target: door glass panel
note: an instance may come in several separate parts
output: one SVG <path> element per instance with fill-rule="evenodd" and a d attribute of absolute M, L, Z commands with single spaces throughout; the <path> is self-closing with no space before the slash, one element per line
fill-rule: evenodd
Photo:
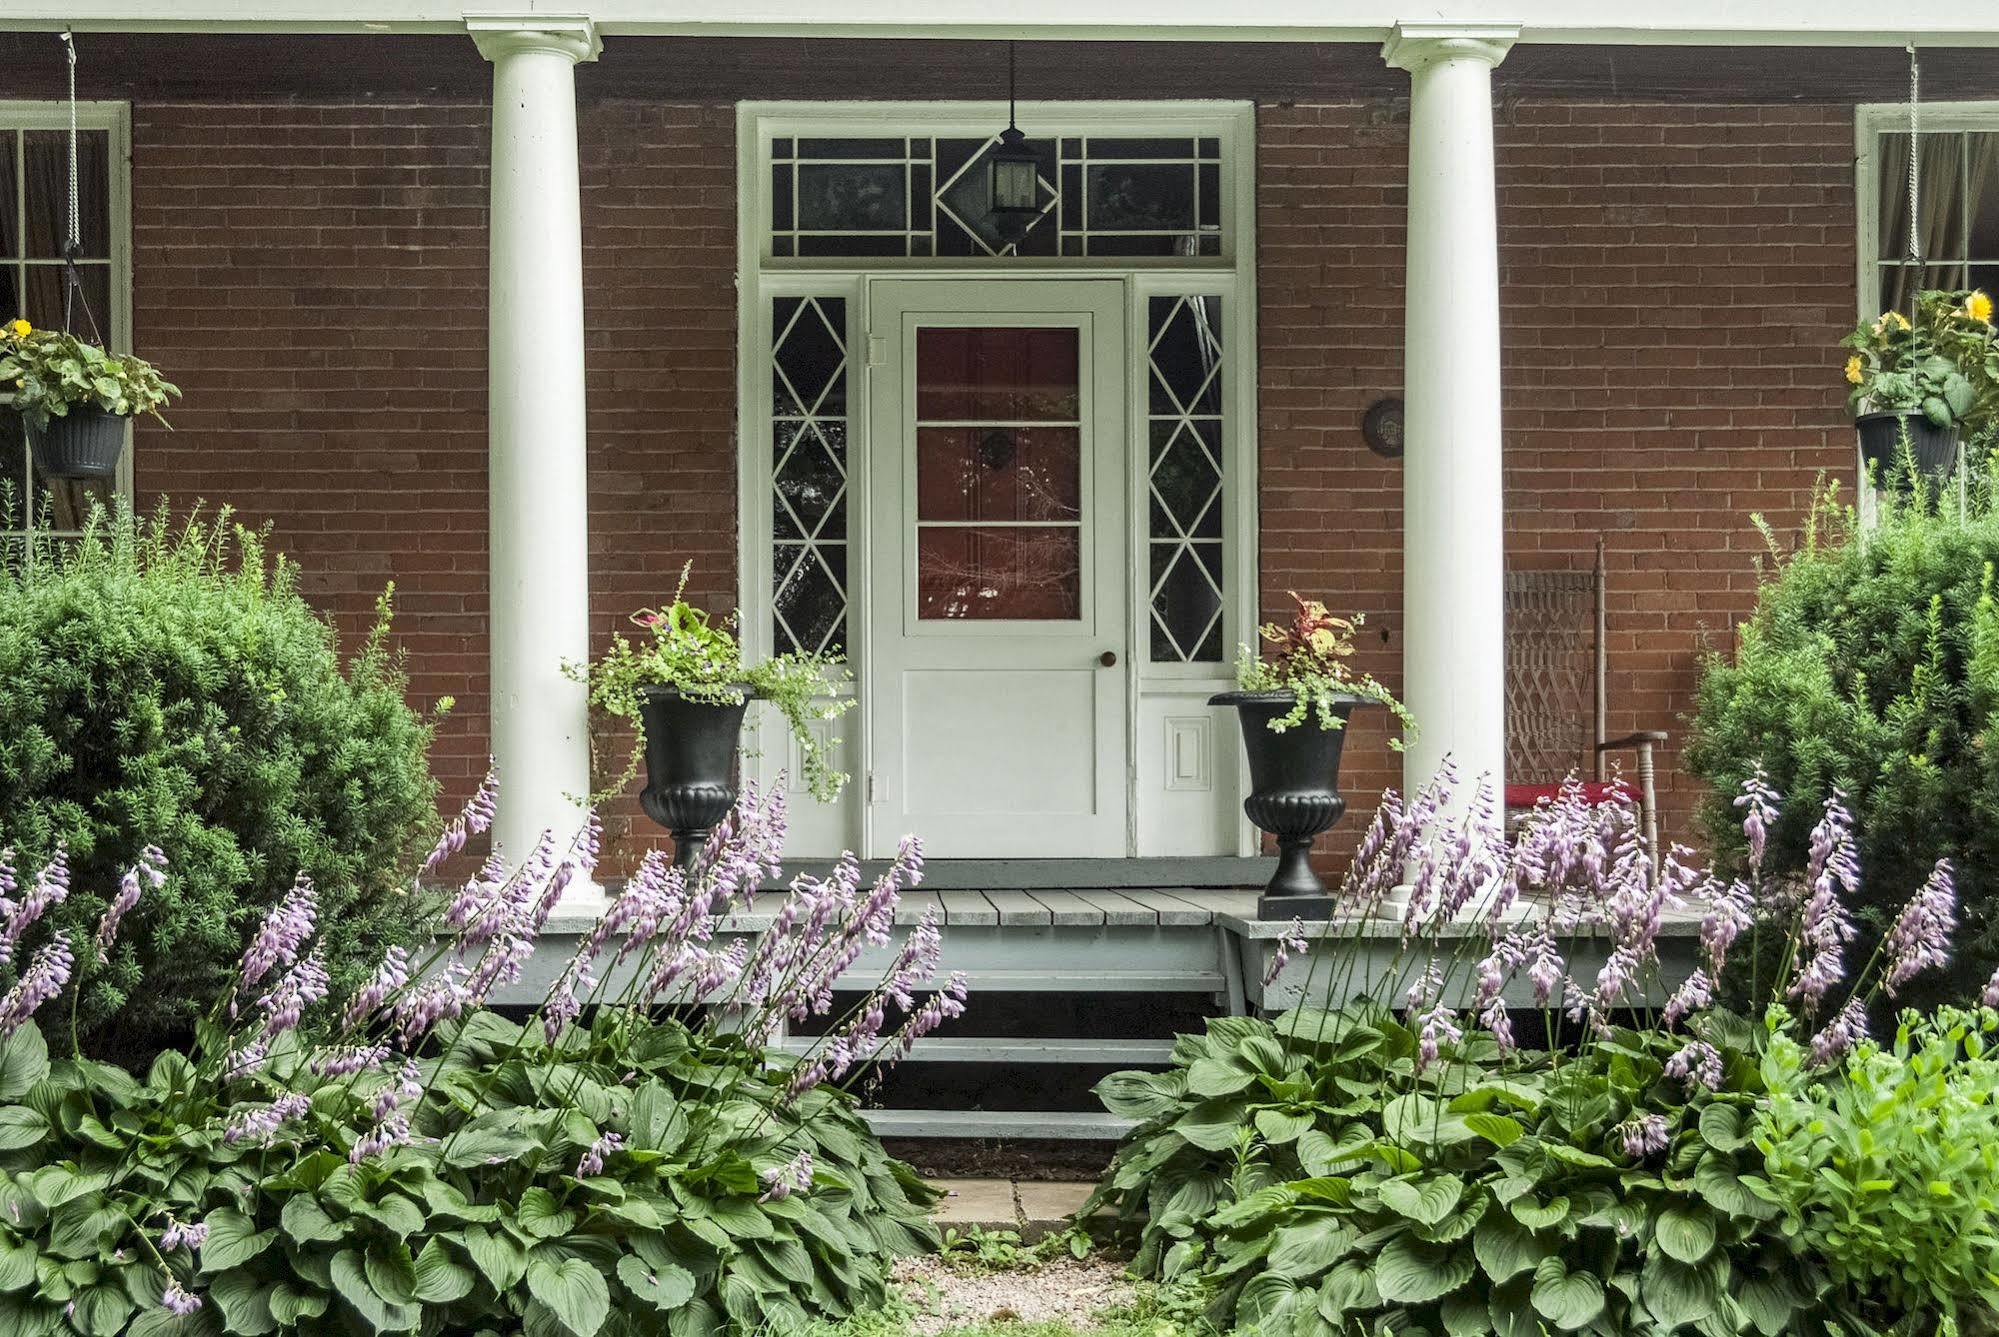
<path fill-rule="evenodd" d="M 1075 620 L 1081 616 L 1082 478 L 1084 447 L 1081 428 L 1080 333 L 1075 327 L 985 328 L 931 327 L 917 333 L 915 444 L 917 615 L 922 620 Z"/>
<path fill-rule="evenodd" d="M 1030 526 L 980 527 L 919 525 L 918 554 L 918 616 L 925 620 L 1076 620 L 1080 615 L 1080 532 L 1077 526 Z"/>

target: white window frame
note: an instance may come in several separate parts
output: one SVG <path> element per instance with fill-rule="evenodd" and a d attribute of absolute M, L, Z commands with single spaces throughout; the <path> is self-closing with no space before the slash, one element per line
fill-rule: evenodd
<path fill-rule="evenodd" d="M 132 350 L 132 281 L 130 105 L 115 101 L 87 101 L 76 104 L 77 130 L 107 132 L 109 276 L 110 304 L 110 350 L 121 354 Z M 0 134 L 21 131 L 69 131 L 70 105 L 60 101 L 20 101 L 0 99 Z M 5 206 L 13 210 L 20 237 L 25 246 L 25 155 L 17 155 L 13 178 L 5 183 Z M 121 456 L 114 485 L 117 497 L 129 502 L 133 492 L 132 427 L 126 423 L 126 447 Z M 19 539 L 29 531 L 0 528 L 0 540 Z M 11 403 L 11 391 L 0 392 L 0 403 Z M 11 319 L 20 312 L 0 312 L 0 319 Z M 32 494 L 23 503 L 33 506 Z"/>
<path fill-rule="evenodd" d="M 1907 133 L 1909 121 L 1908 103 L 1860 104 L 1856 109 L 1855 207 L 1857 232 L 1856 309 L 1858 319 L 1867 320 L 1878 316 L 1879 266 L 1887 257 L 1880 254 L 1879 203 L 1882 188 L 1879 140 L 1883 134 Z M 1999 101 L 1921 103 L 1918 118 L 1918 133 L 1981 132 L 1999 134 Z M 1906 191 L 1906 184 L 1897 184 L 1898 191 Z"/>
<path fill-rule="evenodd" d="M 1008 122 L 1005 102 L 743 102 L 738 107 L 738 599 L 744 653 L 762 657 L 773 650 L 768 606 L 772 598 L 770 303 L 786 294 L 846 298 L 848 365 L 848 656 L 855 675 L 866 672 L 866 564 L 867 284 L 870 277 L 1113 278 L 1125 282 L 1130 343 L 1128 428 L 1131 585 L 1128 598 L 1133 685 L 1127 696 L 1134 768 L 1143 716 L 1207 715 L 1205 695 L 1234 686 L 1233 646 L 1253 639 L 1259 610 L 1255 225 L 1256 140 L 1254 104 L 1242 100 L 1021 102 L 1018 123 L 1028 136 L 1208 137 L 1221 139 L 1222 243 L 1219 255 L 1182 257 L 778 257 L 771 254 L 770 147 L 773 139 L 916 135 L 942 138 L 990 136 Z M 1221 661 L 1211 663 L 1151 663 L 1146 363 L 1149 297 L 1189 293 L 1216 294 L 1224 303 L 1225 532 Z M 833 727 L 844 740 L 844 767 L 857 777 L 840 804 L 845 831 L 820 830 L 794 794 L 793 831 L 807 845 L 860 848 L 859 792 L 866 784 L 865 726 L 858 707 Z M 1219 729 L 1208 736 L 1211 778 L 1234 853 L 1255 854 L 1257 835 L 1239 815 L 1234 736 Z M 1137 781 L 1133 774 L 1131 853 L 1152 854 Z M 759 763 L 765 776 L 797 765 L 788 747 Z"/>

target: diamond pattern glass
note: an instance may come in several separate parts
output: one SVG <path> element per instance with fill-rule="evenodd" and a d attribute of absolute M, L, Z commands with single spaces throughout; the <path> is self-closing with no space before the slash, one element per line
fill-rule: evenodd
<path fill-rule="evenodd" d="M 791 297 L 773 298 L 771 374 L 772 389 L 773 643 L 779 652 L 844 652 L 848 601 L 847 589 L 847 405 L 846 300 L 838 297 Z"/>
<path fill-rule="evenodd" d="M 1148 403 L 1151 656 L 1158 663 L 1208 663 L 1222 660 L 1224 501 L 1222 310 L 1219 295 L 1179 295 L 1148 298 Z"/>

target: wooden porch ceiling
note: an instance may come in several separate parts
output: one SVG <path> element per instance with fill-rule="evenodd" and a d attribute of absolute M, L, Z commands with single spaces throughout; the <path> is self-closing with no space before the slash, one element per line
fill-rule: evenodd
<path fill-rule="evenodd" d="M 78 34 L 81 96 L 142 101 L 259 101 L 439 98 L 484 101 L 490 72 L 467 38 L 452 36 L 85 34 Z M 676 102 L 787 98 L 959 99 L 1004 96 L 1005 57 L 1000 43 L 933 39 L 624 38 L 607 39 L 601 59 L 577 72 L 580 98 Z M 1501 97 L 1647 101 L 1843 103 L 1898 100 L 1906 95 L 1906 65 L 1899 49 L 1520 45 L 1498 69 L 1495 81 Z M 1044 42 L 1021 47 L 1021 94 L 1027 98 L 1238 98 L 1269 102 L 1386 98 L 1406 91 L 1406 77 L 1384 66 L 1373 44 Z M 54 98 L 66 90 L 61 44 L 52 33 L 0 32 L 0 62 L 6 97 Z M 1924 95 L 1937 100 L 1999 97 L 1999 63 L 1984 49 L 1936 49 L 1923 53 Z"/>

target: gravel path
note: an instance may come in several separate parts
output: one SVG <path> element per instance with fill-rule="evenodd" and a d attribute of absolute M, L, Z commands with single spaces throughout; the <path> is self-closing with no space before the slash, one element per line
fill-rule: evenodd
<path fill-rule="evenodd" d="M 997 1320 L 1030 1323 L 1057 1321 L 1086 1328 L 1096 1314 L 1107 1308 L 1131 1303 L 1136 1295 L 1132 1284 L 1123 1274 L 1123 1263 L 1097 1256 L 1086 1260 L 1057 1258 L 1030 1270 L 980 1271 L 954 1268 L 932 1256 L 904 1260 L 895 1267 L 894 1280 L 918 1313 L 910 1329 L 921 1337 L 932 1337 L 949 1328 Z"/>

